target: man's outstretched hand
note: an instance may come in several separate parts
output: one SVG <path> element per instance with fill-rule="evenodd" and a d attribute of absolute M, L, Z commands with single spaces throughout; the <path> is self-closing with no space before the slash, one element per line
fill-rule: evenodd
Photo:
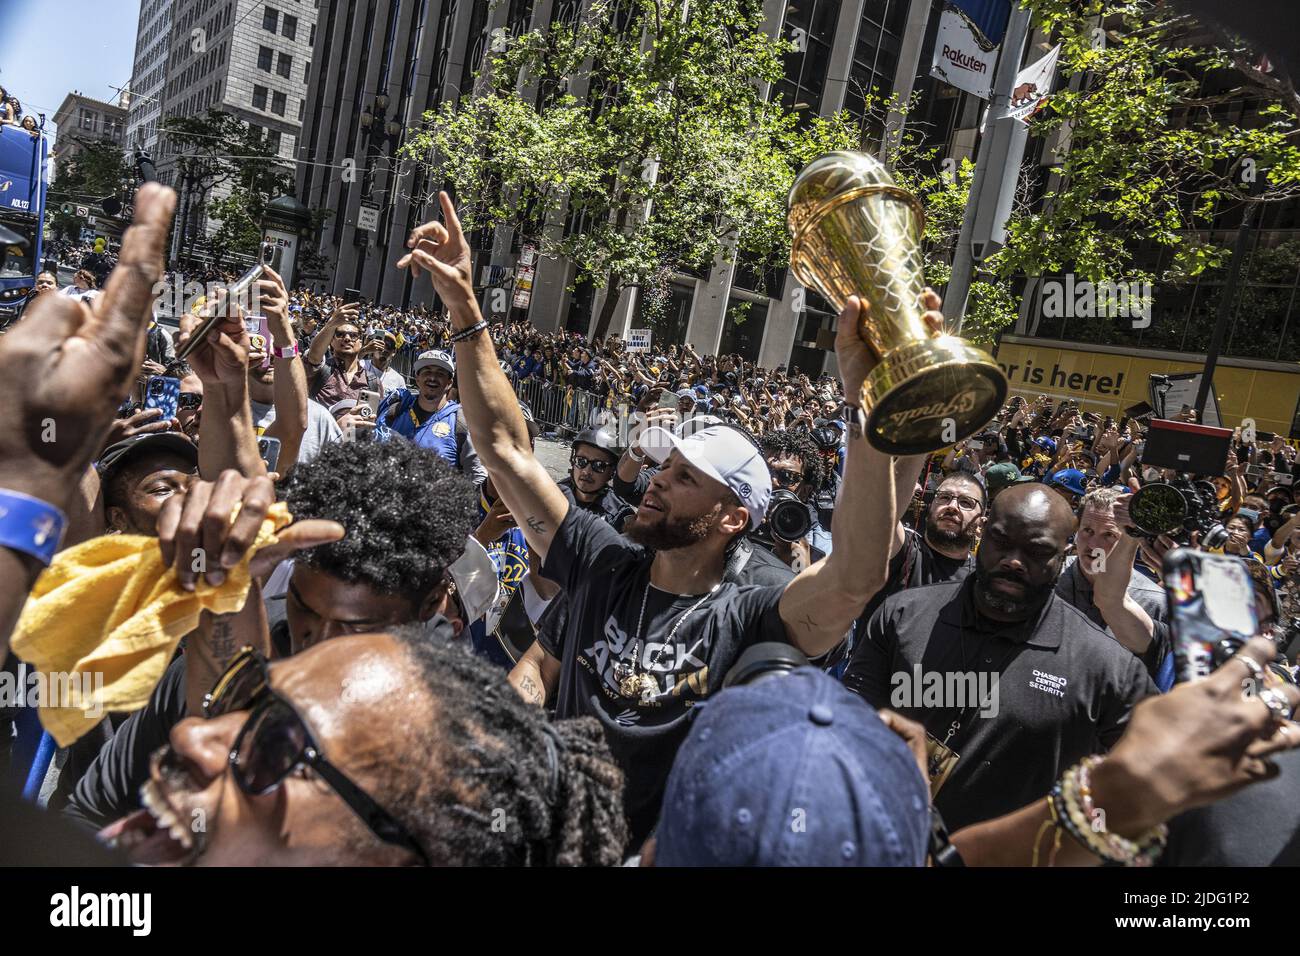
<path fill-rule="evenodd" d="M 444 190 L 438 194 L 445 223 L 431 222 L 416 227 L 408 238 L 407 247 L 410 251 L 395 264 L 402 269 L 410 268 L 417 279 L 422 271 L 428 273 L 440 298 L 449 303 L 457 303 L 467 297 L 472 302 L 474 298 L 471 277 L 471 255 L 457 213 L 448 194 Z"/>
<path fill-rule="evenodd" d="M 30 304 L 23 319 L 0 340 L 0 403 L 6 410 L 6 426 L 0 430 L 0 487 L 29 494 L 66 509 L 84 472 L 100 449 L 117 408 L 128 393 L 143 360 L 155 286 L 163 271 L 163 248 L 169 234 L 176 197 L 171 189 L 151 182 L 136 192 L 134 222 L 124 236 L 117 267 L 111 273 L 103 294 L 89 303 L 61 295 L 41 295 Z"/>

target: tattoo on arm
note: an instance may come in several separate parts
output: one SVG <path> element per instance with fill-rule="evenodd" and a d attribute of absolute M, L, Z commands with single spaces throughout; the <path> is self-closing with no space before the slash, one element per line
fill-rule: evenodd
<path fill-rule="evenodd" d="M 526 520 L 527 525 L 534 533 L 541 534 L 545 534 L 547 529 L 545 523 L 533 516 L 529 516 Z"/>
<path fill-rule="evenodd" d="M 224 668 L 234 656 L 237 648 L 230 615 L 222 615 L 213 619 L 210 637 L 208 643 L 215 664 L 220 668 Z"/>
<path fill-rule="evenodd" d="M 544 704 L 544 694 L 531 676 L 524 676 L 520 681 L 519 688 L 520 694 L 526 702 L 540 705 Z"/>

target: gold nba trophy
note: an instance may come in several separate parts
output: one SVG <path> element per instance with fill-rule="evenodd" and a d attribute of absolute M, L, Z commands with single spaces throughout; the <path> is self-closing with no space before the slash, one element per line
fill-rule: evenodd
<path fill-rule="evenodd" d="M 867 303 L 858 332 L 880 361 L 864 381 L 859 399 L 867 418 L 867 437 L 873 446 L 887 453 L 908 455 L 936 450 L 975 434 L 994 417 L 1007 395 L 1008 381 L 990 355 L 959 337 L 934 333 L 923 319 L 922 293 L 924 286 L 921 252 L 924 213 L 916 197 L 895 185 L 884 165 L 862 152 L 840 151 L 819 155 L 797 175 L 787 200 L 788 225 L 792 235 L 791 267 L 796 277 L 841 310 L 851 294 Z"/>

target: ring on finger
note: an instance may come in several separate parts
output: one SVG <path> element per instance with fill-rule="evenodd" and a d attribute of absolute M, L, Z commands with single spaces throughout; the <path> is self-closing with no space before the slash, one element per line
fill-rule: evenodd
<path fill-rule="evenodd" d="M 1257 681 L 1263 681 L 1263 669 L 1261 665 L 1252 658 L 1244 654 L 1239 653 L 1233 655 L 1231 659 L 1241 663 L 1246 666 L 1251 673 L 1252 678 Z"/>
<path fill-rule="evenodd" d="M 1267 706 L 1274 718 L 1280 721 L 1288 721 L 1291 717 L 1293 708 L 1284 695 L 1274 688 L 1263 689 L 1258 695 L 1258 699 Z"/>

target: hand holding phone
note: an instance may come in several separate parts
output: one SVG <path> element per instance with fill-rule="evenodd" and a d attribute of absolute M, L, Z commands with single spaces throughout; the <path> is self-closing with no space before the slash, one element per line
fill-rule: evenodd
<path fill-rule="evenodd" d="M 180 390 L 180 382 L 177 378 L 154 375 L 146 381 L 144 409 L 157 409 L 165 421 L 177 418 Z"/>
<path fill-rule="evenodd" d="M 244 311 L 258 311 L 255 303 L 249 301 L 250 291 L 263 274 L 265 266 L 259 262 L 224 291 L 218 289 L 216 301 L 205 303 L 201 315 L 201 323 L 196 330 L 191 331 L 187 340 L 176 351 L 176 359 L 186 361 L 203 344 L 222 321 L 230 318 L 241 319 Z"/>
<path fill-rule="evenodd" d="M 1166 553 L 1163 563 L 1163 578 L 1167 591 L 1173 637 L 1177 680 L 1183 682 L 1204 679 L 1257 633 L 1259 627 L 1252 581 L 1242 562 L 1231 556 L 1211 554 L 1187 547 Z"/>

